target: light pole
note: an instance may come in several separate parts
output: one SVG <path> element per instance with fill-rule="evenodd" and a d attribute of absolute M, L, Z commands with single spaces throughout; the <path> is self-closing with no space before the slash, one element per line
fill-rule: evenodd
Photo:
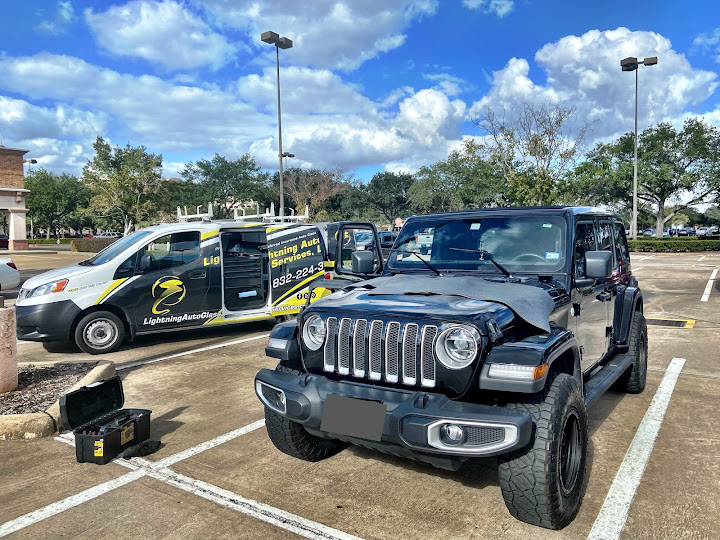
<path fill-rule="evenodd" d="M 640 64 L 647 66 L 657 65 L 657 57 L 648 57 L 641 61 L 634 57 L 629 57 L 621 60 L 622 71 L 635 71 L 636 75 L 635 86 L 635 99 L 634 148 L 634 169 L 633 192 L 633 207 L 631 231 L 631 236 L 633 240 L 637 240 L 637 219 L 638 215 L 637 210 L 637 173 L 638 169 L 637 156 L 638 126 L 638 69 Z"/>
<path fill-rule="evenodd" d="M 276 46 L 277 85 L 278 116 L 279 144 L 279 171 L 280 193 L 280 219 L 284 221 L 284 202 L 283 179 L 283 168 L 282 157 L 283 159 L 282 142 L 281 115 L 280 94 L 279 56 L 279 49 L 290 49 L 293 45 L 293 41 L 285 37 L 280 37 L 277 33 L 270 31 L 266 31 L 261 34 L 261 40 L 266 43 L 271 44 Z"/>
<path fill-rule="evenodd" d="M 27 163 L 28 165 L 28 173 L 32 172 L 31 171 L 31 164 L 37 164 L 37 160 L 35 159 L 24 159 L 23 162 L 23 164 Z"/>
<path fill-rule="evenodd" d="M 287 169 L 287 158 L 294 158 L 295 156 L 294 154 L 287 152 L 283 152 L 282 155 L 282 157 L 286 158 L 285 163 L 285 169 Z"/>

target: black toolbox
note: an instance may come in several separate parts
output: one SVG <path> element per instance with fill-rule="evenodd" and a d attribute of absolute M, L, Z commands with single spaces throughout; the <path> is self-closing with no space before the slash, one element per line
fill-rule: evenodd
<path fill-rule="evenodd" d="M 80 388 L 59 398 L 60 414 L 64 425 L 72 429 L 75 436 L 75 445 L 77 462 L 89 462 L 99 464 L 106 464 L 124 450 L 149 438 L 151 410 L 142 409 L 122 409 L 124 402 L 124 394 L 121 380 L 118 375 Z"/>

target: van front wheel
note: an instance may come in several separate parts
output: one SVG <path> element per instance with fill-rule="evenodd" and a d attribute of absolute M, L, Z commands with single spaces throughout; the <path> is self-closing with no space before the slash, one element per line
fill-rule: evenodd
<path fill-rule="evenodd" d="M 102 354 L 114 351 L 122 344 L 125 338 L 125 328 L 123 322 L 114 313 L 103 311 L 98 311 L 89 314 L 82 318 L 75 329 L 75 341 L 78 347 L 85 352 L 91 354 Z"/>

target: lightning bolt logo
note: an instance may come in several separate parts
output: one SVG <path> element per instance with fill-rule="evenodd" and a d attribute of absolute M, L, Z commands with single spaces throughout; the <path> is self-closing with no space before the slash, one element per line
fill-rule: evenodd
<path fill-rule="evenodd" d="M 166 307 L 176 305 L 183 300 L 186 294 L 186 290 L 183 282 L 176 277 L 172 276 L 165 276 L 160 278 L 153 284 L 152 291 L 152 295 L 156 300 L 151 311 L 157 315 L 162 315 L 171 311 Z"/>

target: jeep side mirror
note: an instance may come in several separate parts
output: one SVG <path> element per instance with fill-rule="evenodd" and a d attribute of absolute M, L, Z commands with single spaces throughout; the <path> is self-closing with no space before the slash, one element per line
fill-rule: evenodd
<path fill-rule="evenodd" d="M 608 251 L 588 251 L 585 255 L 585 275 L 587 278 L 600 279 L 604 279 L 609 278 L 612 274 L 612 252 Z"/>
<path fill-rule="evenodd" d="M 375 256 L 372 251 L 357 251 L 352 253 L 352 273 L 369 274 L 373 273 L 374 269 Z"/>

